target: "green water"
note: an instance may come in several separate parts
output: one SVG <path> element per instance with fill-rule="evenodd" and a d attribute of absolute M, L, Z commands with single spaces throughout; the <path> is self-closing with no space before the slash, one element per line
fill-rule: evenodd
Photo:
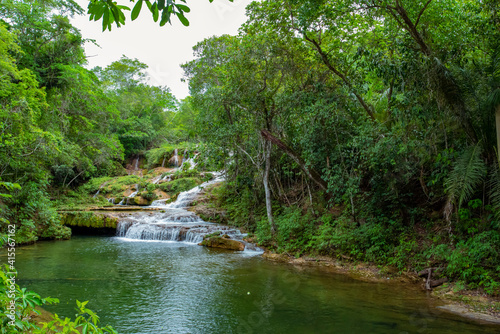
<path fill-rule="evenodd" d="M 216 250 L 183 243 L 169 242 L 132 242 L 117 238 L 95 237 L 74 237 L 71 241 L 43 242 L 17 249 L 16 263 L 20 276 L 19 284 L 46 296 L 59 297 L 61 304 L 47 308 L 63 316 L 74 316 L 75 300 L 89 300 L 88 306 L 99 314 L 103 324 L 110 324 L 121 333 L 316 333 L 499 333 L 500 328 L 476 323 L 439 311 L 425 293 L 410 287 L 393 284 L 367 283 L 322 271 L 272 263 L 250 254 Z"/>

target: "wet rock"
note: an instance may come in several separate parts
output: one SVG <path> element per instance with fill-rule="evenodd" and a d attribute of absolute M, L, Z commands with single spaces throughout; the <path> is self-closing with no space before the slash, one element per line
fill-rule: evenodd
<path fill-rule="evenodd" d="M 152 201 L 153 200 L 149 200 L 141 196 L 135 196 L 132 200 L 130 204 L 135 205 L 143 206 L 147 206 L 151 205 Z"/>
<path fill-rule="evenodd" d="M 242 242 L 230 239 L 227 239 L 219 236 L 215 236 L 213 237 L 207 238 L 202 241 L 199 245 L 209 247 L 227 249 L 232 250 L 243 251 L 245 247 L 245 246 Z"/>
<path fill-rule="evenodd" d="M 178 241 L 186 240 L 187 232 L 191 229 L 188 227 L 182 227 L 179 232 Z"/>

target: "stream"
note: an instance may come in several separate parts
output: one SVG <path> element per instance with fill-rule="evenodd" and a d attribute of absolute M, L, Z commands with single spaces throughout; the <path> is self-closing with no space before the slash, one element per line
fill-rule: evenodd
<path fill-rule="evenodd" d="M 220 229 L 235 239 L 242 240 L 244 236 L 238 230 L 206 222 L 185 209 L 205 184 L 179 195 L 175 203 L 157 202 L 153 204 L 163 210 L 153 213 L 137 213 L 119 223 L 116 237 L 74 236 L 70 241 L 45 241 L 16 249 L 16 263 L 19 274 L 18 284 L 43 295 L 59 298 L 60 304 L 45 307 L 61 316 L 74 317 L 75 300 L 89 300 L 88 307 L 99 314 L 102 325 L 110 324 L 121 334 L 165 333 L 402 333 L 498 333 L 498 326 L 482 324 L 440 311 L 437 302 L 417 287 L 402 284 L 364 282 L 316 268 L 307 268 L 267 261 L 258 256 L 263 252 L 248 243 L 245 251 L 237 252 L 198 246 L 204 235 Z"/>

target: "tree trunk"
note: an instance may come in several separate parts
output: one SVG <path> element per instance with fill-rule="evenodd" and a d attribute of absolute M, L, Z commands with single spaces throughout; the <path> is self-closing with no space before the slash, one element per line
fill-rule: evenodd
<path fill-rule="evenodd" d="M 266 203 L 267 215 L 272 234 L 274 235 L 276 230 L 273 217 L 272 210 L 271 194 L 269 186 L 269 175 L 271 164 L 271 149 L 272 147 L 270 142 L 264 140 L 265 156 L 265 167 L 263 179 L 263 183 L 265 191 L 265 199 Z"/>
<path fill-rule="evenodd" d="M 273 143 L 281 149 L 297 163 L 308 177 L 316 183 L 326 193 L 328 189 L 328 184 L 321 178 L 320 174 L 313 169 L 308 169 L 304 160 L 299 157 L 295 152 L 280 140 L 274 136 L 267 130 L 261 130 L 261 134 L 264 139 L 270 143 Z"/>
<path fill-rule="evenodd" d="M 500 105 L 498 105 L 496 111 L 496 123 L 497 141 L 497 153 L 499 161 L 500 164 Z"/>

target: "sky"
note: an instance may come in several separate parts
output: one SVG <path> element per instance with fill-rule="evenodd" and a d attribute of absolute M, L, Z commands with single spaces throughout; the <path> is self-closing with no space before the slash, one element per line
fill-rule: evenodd
<path fill-rule="evenodd" d="M 148 65 L 149 84 L 156 86 L 168 86 L 179 101 L 189 95 L 188 83 L 180 82 L 184 74 L 179 65 L 194 59 L 192 47 L 197 43 L 208 37 L 225 34 L 235 35 L 242 23 L 246 21 L 245 8 L 252 0 L 235 0 L 231 3 L 227 0 L 216 0 L 212 3 L 207 0 L 187 0 L 187 5 L 191 8 L 191 12 L 186 15 L 191 24 L 187 27 L 183 26 L 176 17 L 172 17 L 172 25 L 167 24 L 162 27 L 153 21 L 151 14 L 145 5 L 143 7 L 141 13 L 135 21 L 130 21 L 130 12 L 126 12 L 126 25 L 118 28 L 114 24 L 111 31 L 102 31 L 102 22 L 89 21 L 88 14 L 73 17 L 72 22 L 81 32 L 84 38 L 95 40 L 99 46 L 87 42 L 85 48 L 88 59 L 87 67 L 91 69 L 96 66 L 104 67 L 119 59 L 124 55 L 131 59 L 135 58 Z M 118 3 L 133 8 L 133 3 L 126 0 L 118 0 Z M 88 1 L 84 0 L 76 0 L 82 8 L 87 9 Z"/>

